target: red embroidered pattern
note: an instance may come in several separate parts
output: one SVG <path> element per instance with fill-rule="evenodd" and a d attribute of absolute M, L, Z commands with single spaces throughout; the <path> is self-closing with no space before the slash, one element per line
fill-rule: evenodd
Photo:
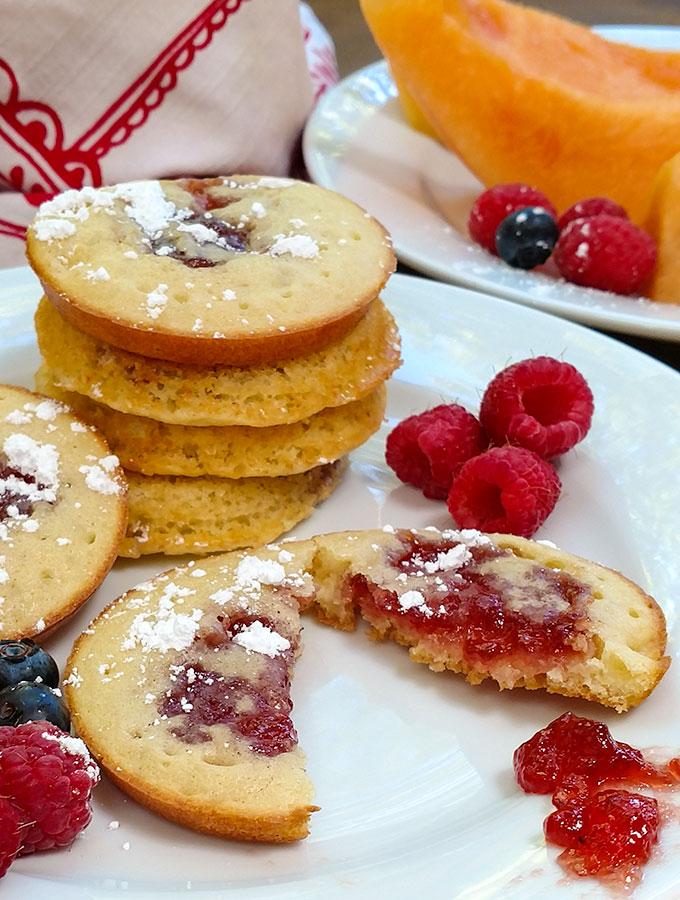
<path fill-rule="evenodd" d="M 9 172 L 0 172 L 0 182 L 11 190 L 22 192 L 33 206 L 37 206 L 51 195 L 70 188 L 79 188 L 86 184 L 98 186 L 102 183 L 99 161 L 115 146 L 123 144 L 133 131 L 144 125 L 152 111 L 160 106 L 167 94 L 175 88 L 179 74 L 190 66 L 197 53 L 208 46 L 216 33 L 247 0 L 213 0 L 152 62 L 124 92 L 72 146 L 64 148 L 64 132 L 58 113 L 45 103 L 21 100 L 17 79 L 10 66 L 0 58 L 0 77 L 9 87 L 6 102 L 0 102 L 0 138 L 13 148 L 21 162 L 12 167 Z M 24 227 L 0 219 L 0 234 L 24 237 Z"/>
<path fill-rule="evenodd" d="M 0 235 L 1 235 L 23 239 L 25 236 L 25 227 L 4 219 L 0 219 Z"/>
<path fill-rule="evenodd" d="M 309 45 L 310 32 L 306 31 L 304 36 L 307 47 L 307 61 L 313 87 L 315 102 L 331 86 L 336 84 L 340 79 L 334 52 L 330 46 L 317 47 Z"/>
<path fill-rule="evenodd" d="M 124 143 L 132 131 L 144 124 L 152 110 L 159 106 L 166 95 L 176 86 L 178 73 L 188 68 L 192 63 L 196 53 L 209 45 L 215 33 L 225 25 L 229 17 L 236 12 L 246 0 L 215 0 L 173 40 L 141 75 L 79 140 L 73 148 L 88 150 L 98 158 L 106 154 L 112 147 Z"/>

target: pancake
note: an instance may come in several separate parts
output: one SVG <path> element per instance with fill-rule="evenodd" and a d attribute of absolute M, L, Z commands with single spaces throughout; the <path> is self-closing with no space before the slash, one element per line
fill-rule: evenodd
<path fill-rule="evenodd" d="M 77 640 L 67 665 L 64 688 L 77 730 L 112 781 L 149 809 L 189 827 L 209 833 L 252 840 L 296 840 L 306 835 L 313 794 L 292 722 L 288 683 L 292 661 L 300 650 L 298 607 L 339 628 L 353 628 L 358 614 L 372 626 L 372 637 L 393 639 L 407 646 L 411 657 L 437 671 L 459 672 L 474 684 L 490 677 L 503 689 L 524 688 L 583 698 L 623 711 L 640 702 L 653 690 L 667 669 L 665 618 L 656 601 L 619 573 L 546 544 L 503 534 L 485 535 L 477 531 L 385 529 L 330 534 L 251 551 L 227 553 L 174 569 L 126 593 L 102 612 Z"/>
<path fill-rule="evenodd" d="M 238 175 L 218 178 L 134 182 L 115 186 L 67 191 L 42 205 L 27 232 L 27 256 L 48 297 L 71 323 L 96 339 L 136 354 L 187 364 L 245 366 L 270 363 L 319 350 L 349 331 L 376 297 L 396 265 L 390 239 L 382 226 L 355 203 L 335 192 L 301 181 L 252 175 Z"/>
<path fill-rule="evenodd" d="M 317 504 L 330 495 L 338 484 L 348 462 L 343 459 L 290 476 L 231 479 L 213 477 L 147 476 L 128 471 L 129 493 L 129 522 L 127 532 L 119 550 L 120 556 L 133 557 L 155 553 L 174 555 L 189 553 L 200 554 L 253 546 L 272 541 L 312 514 Z"/>
<path fill-rule="evenodd" d="M 306 837 L 310 812 L 314 811 L 313 790 L 291 717 L 290 676 L 301 644 L 297 597 L 306 587 L 286 575 L 285 556 L 269 552 L 266 562 L 236 552 L 169 571 L 126 593 L 103 611 L 75 643 L 65 671 L 64 689 L 76 729 L 113 782 L 149 809 L 175 822 L 209 834 L 255 841 L 291 841 Z"/>
<path fill-rule="evenodd" d="M 126 486 L 123 471 L 101 435 L 74 416 L 67 407 L 48 398 L 14 386 L 0 385 L 0 639 L 31 637 L 48 632 L 77 610 L 101 583 L 115 559 L 126 526 Z"/>
<path fill-rule="evenodd" d="M 115 410 L 173 424 L 204 426 L 213 425 L 242 425 L 266 427 L 299 421 L 328 407 L 341 406 L 367 396 L 382 384 L 400 364 L 399 336 L 394 320 L 380 300 L 373 301 L 354 329 L 327 348 L 279 364 L 245 367 L 203 367 L 164 362 L 123 351 L 94 339 L 72 326 L 45 298 L 37 308 L 35 323 L 40 352 L 51 371 L 58 387 L 85 395 Z"/>
<path fill-rule="evenodd" d="M 126 469 L 149 475 L 162 474 L 192 476 L 214 475 L 225 478 L 291 475 L 339 458 L 363 443 L 380 427 L 385 410 L 386 389 L 382 385 L 366 397 L 342 406 L 328 408 L 298 422 L 262 428 L 247 426 L 193 426 L 171 425 L 146 418 L 117 412 L 80 394 L 61 390 L 54 385 L 54 377 L 44 365 L 36 375 L 36 389 L 70 405 L 84 420 L 98 427 Z"/>

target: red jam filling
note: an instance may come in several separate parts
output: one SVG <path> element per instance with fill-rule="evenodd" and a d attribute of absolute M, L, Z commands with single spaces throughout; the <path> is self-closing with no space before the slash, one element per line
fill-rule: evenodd
<path fill-rule="evenodd" d="M 458 647 L 467 661 L 484 665 L 510 662 L 525 670 L 538 671 L 557 660 L 580 655 L 584 652 L 588 605 L 591 597 L 588 587 L 565 573 L 535 564 L 526 570 L 519 604 L 517 586 L 494 571 L 485 570 L 484 562 L 511 555 L 511 551 L 489 546 L 470 547 L 470 560 L 455 568 L 434 571 L 439 557 L 459 544 L 455 541 L 428 542 L 409 534 L 400 536 L 404 544 L 403 550 L 388 561 L 392 568 L 407 575 L 421 573 L 425 577 L 410 582 L 423 596 L 423 604 L 403 609 L 396 592 L 382 588 L 361 575 L 353 576 L 350 587 L 357 605 L 376 628 L 387 621 L 414 640 L 425 639 L 443 648 L 450 646 Z"/>
<path fill-rule="evenodd" d="M 677 760 L 672 760 L 666 767 L 658 767 L 646 762 L 640 751 L 613 738 L 605 724 L 565 713 L 515 750 L 513 762 L 517 781 L 526 792 L 551 794 L 556 810 L 544 822 L 545 837 L 549 842 L 565 848 L 559 860 L 568 870 L 577 875 L 614 876 L 628 883 L 637 877 L 641 866 L 647 861 L 657 840 L 660 823 L 659 807 L 655 799 L 624 789 L 599 789 L 604 785 L 624 783 L 628 786 L 670 787 L 677 784 Z"/>
<path fill-rule="evenodd" d="M 290 716 L 291 709 L 289 672 L 291 653 L 288 651 L 274 657 L 262 656 L 264 664 L 259 677 L 251 682 L 237 676 L 225 676 L 207 669 L 199 663 L 186 662 L 173 678 L 172 685 L 159 705 L 159 713 L 168 718 L 182 716 L 182 722 L 172 727 L 172 733 L 182 742 L 192 744 L 211 741 L 207 727 L 218 724 L 227 725 L 234 734 L 245 740 L 252 751 L 270 757 L 289 751 L 297 744 L 297 735 Z M 227 644 L 240 630 L 257 620 L 267 627 L 272 627 L 266 619 L 252 616 L 229 619 L 219 616 L 219 626 L 207 633 L 205 640 L 195 641 L 193 650 L 199 649 L 201 643 L 214 652 L 215 648 Z"/>
<path fill-rule="evenodd" d="M 236 253 L 246 252 L 249 248 L 249 237 L 250 229 L 244 225 L 233 225 L 211 215 L 211 210 L 229 205 L 235 198 L 217 195 L 213 189 L 222 185 L 221 179 L 202 180 L 194 179 L 184 179 L 179 182 L 180 186 L 192 196 L 192 214 L 182 220 L 184 224 L 194 225 L 198 224 L 207 228 L 215 234 L 218 243 L 209 245 Z M 189 268 L 214 267 L 220 262 L 200 253 L 190 253 L 186 250 L 177 246 L 168 235 L 163 235 L 151 241 L 151 249 L 153 253 L 176 259 Z"/>
<path fill-rule="evenodd" d="M 192 195 L 195 208 L 202 213 L 209 212 L 217 208 L 224 208 L 239 198 L 220 195 L 213 189 L 225 186 L 222 179 L 198 179 L 186 178 L 178 180 L 178 185 Z"/>
<path fill-rule="evenodd" d="M 14 507 L 19 515 L 31 515 L 34 505 L 27 495 L 15 491 L 5 487 L 0 493 L 0 522 L 10 517 L 9 508 Z M 14 478 L 28 485 L 36 485 L 38 489 L 43 490 L 46 486 L 36 482 L 36 478 L 7 465 L 0 465 L 0 483 L 10 478 Z"/>
<path fill-rule="evenodd" d="M 220 243 L 208 245 L 237 253 L 245 252 L 249 246 L 249 229 L 243 226 L 236 226 L 202 213 L 196 212 L 182 221 L 186 224 L 199 224 L 214 232 Z M 186 266 L 191 268 L 212 267 L 218 265 L 218 261 L 199 254 L 190 254 L 185 250 L 173 244 L 167 234 L 151 241 L 151 248 L 154 253 L 178 260 Z"/>

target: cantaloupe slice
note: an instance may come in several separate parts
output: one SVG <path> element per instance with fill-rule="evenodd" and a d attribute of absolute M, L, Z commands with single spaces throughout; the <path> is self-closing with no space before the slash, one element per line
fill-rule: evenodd
<path fill-rule="evenodd" d="M 437 139 L 438 137 L 437 133 L 425 115 L 404 84 L 392 73 L 391 73 L 396 86 L 401 107 L 407 122 L 415 129 L 422 132 L 430 137 Z"/>
<path fill-rule="evenodd" d="M 653 183 L 649 208 L 644 224 L 645 229 L 653 236 L 657 244 L 657 260 L 652 279 L 647 289 L 647 294 L 651 299 L 664 302 L 680 303 L 680 152 L 662 165 Z"/>
<path fill-rule="evenodd" d="M 560 210 L 589 195 L 607 195 L 621 204 L 638 224 L 644 217 L 650 188 L 658 168 L 680 149 L 680 53 L 653 51 L 612 43 L 569 20 L 502 0 L 361 0 L 363 13 L 398 82 L 404 86 L 446 146 L 456 152 L 485 185 L 517 181 L 528 182 L 543 190 Z"/>

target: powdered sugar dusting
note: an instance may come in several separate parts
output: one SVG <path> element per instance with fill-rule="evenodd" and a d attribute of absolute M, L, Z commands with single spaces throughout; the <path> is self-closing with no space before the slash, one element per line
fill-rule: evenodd
<path fill-rule="evenodd" d="M 99 769 L 97 765 L 92 758 L 86 745 L 81 739 L 73 736 L 65 732 L 63 734 L 54 734 L 50 732 L 43 732 L 42 737 L 47 740 L 54 741 L 68 754 L 82 760 L 86 771 L 91 781 L 92 786 L 97 784 L 100 776 Z"/>
<path fill-rule="evenodd" d="M 126 650 L 132 649 L 138 644 L 144 652 L 155 651 L 166 652 L 171 649 L 182 650 L 190 646 L 196 635 L 203 612 L 196 608 L 189 614 L 175 612 L 175 601 L 183 602 L 184 598 L 196 593 L 187 588 L 180 588 L 173 581 L 165 586 L 156 611 L 139 613 L 133 621 L 127 636 L 121 644 L 121 649 Z"/>
<path fill-rule="evenodd" d="M 38 240 L 50 242 L 55 239 L 59 240 L 74 234 L 76 230 L 75 221 L 84 221 L 89 218 L 90 208 L 96 209 L 109 207 L 113 204 L 114 198 L 113 192 L 87 186 L 79 190 L 68 190 L 41 204 L 36 218 L 32 226 L 33 232 Z"/>
<path fill-rule="evenodd" d="M 18 409 L 12 411 L 5 416 L 5 421 L 16 426 L 29 423 L 32 419 L 31 415 Z"/>
<path fill-rule="evenodd" d="M 113 192 L 114 196 L 129 201 L 125 208 L 126 214 L 150 237 L 156 237 L 160 235 L 177 212 L 175 204 L 167 200 L 159 181 L 149 181 L 131 182 L 118 185 Z"/>
<path fill-rule="evenodd" d="M 299 589 L 308 585 L 309 574 L 304 572 L 287 573 L 282 563 L 292 560 L 292 554 L 283 551 L 279 556 L 279 560 L 263 558 L 253 555 L 246 555 L 240 561 L 233 572 L 233 580 L 210 595 L 210 599 L 222 606 L 234 602 L 243 610 L 249 610 L 251 601 L 255 602 L 261 597 L 263 586 L 280 586 L 285 585 Z"/>
<path fill-rule="evenodd" d="M 155 319 L 159 317 L 165 308 L 168 299 L 167 295 L 168 285 L 164 283 L 160 283 L 154 290 L 147 294 L 146 307 L 147 314 L 150 318 Z"/>
<path fill-rule="evenodd" d="M 319 249 L 318 245 L 311 236 L 300 234 L 288 234 L 290 235 L 276 234 L 274 244 L 270 247 L 269 252 L 273 257 L 289 254 L 295 257 L 310 259 L 319 257 Z"/>
<path fill-rule="evenodd" d="M 50 399 L 45 399 L 36 404 L 28 403 L 24 404 L 24 410 L 34 412 L 37 418 L 43 421 L 51 422 L 55 420 L 60 413 L 66 411 L 65 405 L 54 400 Z"/>
<path fill-rule="evenodd" d="M 450 529 L 442 532 L 442 537 L 446 540 L 457 541 L 470 548 L 487 546 L 485 547 L 493 546 L 493 543 L 488 536 L 476 529 L 464 529 L 458 530 Z"/>
<path fill-rule="evenodd" d="M 111 473 L 114 472 L 118 465 L 118 458 L 112 454 L 108 456 L 101 458 L 98 462 L 92 465 L 83 465 L 79 467 L 79 472 L 85 475 L 85 481 L 88 488 L 101 494 L 110 495 L 120 494 L 122 490 L 122 485 L 115 478 L 111 477 Z"/>
<path fill-rule="evenodd" d="M 3 444 L 3 449 L 10 467 L 35 479 L 35 485 L 11 475 L 0 480 L 0 492 L 5 491 L 26 496 L 33 502 L 44 500 L 48 502 L 55 502 L 58 487 L 59 455 L 54 445 L 39 443 L 27 435 L 19 433 L 8 435 Z M 39 487 L 40 483 L 45 487 Z"/>
<path fill-rule="evenodd" d="M 53 240 L 59 240 L 74 234 L 76 229 L 74 223 L 63 219 L 39 219 L 34 222 L 33 229 L 37 240 L 50 242 Z"/>
<path fill-rule="evenodd" d="M 285 188 L 290 186 L 295 183 L 293 180 L 285 177 L 267 176 L 261 176 L 254 186 L 274 189 L 279 188 Z"/>
<path fill-rule="evenodd" d="M 113 204 L 114 196 L 111 191 L 102 191 L 90 186 L 86 186 L 78 190 L 74 189 L 65 191 L 42 204 L 39 209 L 39 215 L 58 216 L 69 218 L 74 218 L 80 221 L 87 219 L 89 215 L 88 207 L 99 208 L 109 207 Z"/>
<path fill-rule="evenodd" d="M 273 657 L 290 648 L 290 642 L 277 632 L 266 626 L 261 621 L 257 620 L 236 633 L 232 639 L 234 643 L 244 647 L 247 651 L 260 653 L 268 656 Z"/>
<path fill-rule="evenodd" d="M 93 270 L 91 269 L 86 271 L 85 276 L 86 279 L 93 282 L 108 281 L 110 280 L 110 275 L 104 266 L 99 266 L 98 268 Z"/>
<path fill-rule="evenodd" d="M 266 584 L 271 585 L 282 584 L 286 575 L 284 567 L 278 562 L 274 560 L 264 560 L 254 556 L 245 556 L 237 566 L 236 573 L 237 586 L 241 587 L 258 584 Z"/>
<path fill-rule="evenodd" d="M 414 608 L 425 614 L 428 617 L 432 615 L 432 611 L 427 605 L 423 594 L 417 590 L 408 590 L 398 597 L 398 602 L 401 610 L 406 612 Z"/>

